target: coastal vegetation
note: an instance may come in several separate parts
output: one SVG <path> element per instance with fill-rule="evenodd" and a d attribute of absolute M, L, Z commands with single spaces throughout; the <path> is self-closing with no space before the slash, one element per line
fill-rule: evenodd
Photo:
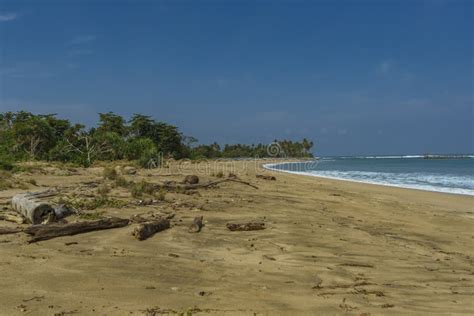
<path fill-rule="evenodd" d="M 143 167 L 151 167 L 150 162 L 157 161 L 159 157 L 179 159 L 187 158 L 195 160 L 200 159 L 255 157 L 282 157 L 307 158 L 312 157 L 311 149 L 314 143 L 306 139 L 301 141 L 281 140 L 275 140 L 274 144 L 278 147 L 276 151 L 269 151 L 266 144 L 249 145 L 243 144 L 221 145 L 214 143 L 209 145 L 199 144 L 196 138 L 184 135 L 176 126 L 155 120 L 149 116 L 138 114 L 134 114 L 128 121 L 123 117 L 112 112 L 104 113 L 99 113 L 99 121 L 96 127 L 89 128 L 82 124 L 74 123 L 66 119 L 59 118 L 54 114 L 38 115 L 24 111 L 0 113 L 0 169 L 11 170 L 15 168 L 15 162 L 31 160 L 56 161 L 81 165 L 87 167 L 97 161 L 107 161 L 124 160 L 135 161 Z"/>

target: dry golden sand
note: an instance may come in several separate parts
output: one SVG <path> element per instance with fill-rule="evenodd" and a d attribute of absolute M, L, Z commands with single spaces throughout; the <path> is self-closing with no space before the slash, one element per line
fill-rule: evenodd
<path fill-rule="evenodd" d="M 419 191 L 276 173 L 276 181 L 256 179 L 255 172 L 269 174 L 251 166 L 243 167 L 244 162 L 236 162 L 236 173 L 241 179 L 259 186 L 258 190 L 236 183 L 226 183 L 210 189 L 201 189 L 194 195 L 168 193 L 165 201 L 153 206 L 106 209 L 106 215 L 128 218 L 134 214 L 152 212 L 177 212 L 172 228 L 141 242 L 130 236 L 133 226 L 66 237 L 28 245 L 24 234 L 0 235 L 0 315 L 48 315 L 74 313 L 82 315 L 158 315 L 164 312 L 191 312 L 195 314 L 240 315 L 313 314 L 344 315 L 417 314 L 474 314 L 474 197 Z M 80 193 L 79 183 L 92 180 L 100 180 L 101 168 L 91 168 L 69 175 L 61 175 L 57 172 L 24 174 L 19 177 L 36 179 L 40 189 L 53 186 L 66 187 Z M 142 178 L 152 182 L 183 179 L 183 174 L 195 173 L 196 165 L 190 165 L 175 176 L 167 176 L 158 171 L 140 170 L 138 175 L 126 177 L 137 181 Z M 231 232 L 226 229 L 226 222 L 265 221 L 267 229 L 253 232 Z M 193 218 L 199 215 L 204 215 L 205 226 L 199 234 L 189 234 L 187 229 Z M 0 202 L 7 202 L 19 189 L 0 191 Z M 125 190 L 114 189 L 109 195 L 134 201 Z M 216 178 L 209 175 L 201 175 L 201 182 Z M 0 222 L 0 226 L 15 226 L 11 223 Z"/>

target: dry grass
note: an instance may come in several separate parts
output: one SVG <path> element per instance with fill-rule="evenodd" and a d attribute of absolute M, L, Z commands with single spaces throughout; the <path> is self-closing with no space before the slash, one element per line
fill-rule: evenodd
<path fill-rule="evenodd" d="M 153 195 L 155 192 L 155 186 L 151 183 L 145 182 L 147 181 L 142 180 L 141 182 L 131 184 L 129 188 L 131 195 L 136 198 L 142 197 L 144 194 L 149 195 Z"/>
<path fill-rule="evenodd" d="M 103 176 L 105 179 L 112 180 L 116 180 L 118 176 L 119 176 L 117 172 L 114 168 L 110 167 L 105 167 L 103 171 Z"/>
<path fill-rule="evenodd" d="M 106 197 L 110 192 L 111 191 L 110 187 L 106 184 L 101 184 L 97 189 L 97 193 L 102 197 Z"/>

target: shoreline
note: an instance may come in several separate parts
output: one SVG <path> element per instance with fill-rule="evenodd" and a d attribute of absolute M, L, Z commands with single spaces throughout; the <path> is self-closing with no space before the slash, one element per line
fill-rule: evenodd
<path fill-rule="evenodd" d="M 290 174 L 302 175 L 310 177 L 326 179 L 342 181 L 354 183 L 366 184 L 379 186 L 396 188 L 403 189 L 414 190 L 426 192 L 441 193 L 454 195 L 469 196 L 474 196 L 474 192 L 470 190 L 466 189 L 453 189 L 460 191 L 458 192 L 449 191 L 449 188 L 443 188 L 446 190 L 438 190 L 426 188 L 410 186 L 404 186 L 404 185 L 376 182 L 364 181 L 360 180 L 337 177 L 327 176 L 315 174 L 308 172 L 286 170 L 273 168 L 271 166 L 281 165 L 286 164 L 294 164 L 303 163 L 300 161 L 287 161 L 287 162 L 264 164 L 262 164 L 262 168 L 267 170 Z M 468 192 L 463 192 L 466 190 Z"/>

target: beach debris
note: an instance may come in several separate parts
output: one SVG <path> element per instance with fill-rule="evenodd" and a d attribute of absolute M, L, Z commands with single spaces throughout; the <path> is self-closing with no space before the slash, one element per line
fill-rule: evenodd
<path fill-rule="evenodd" d="M 50 223 L 70 215 L 77 212 L 75 210 L 63 204 L 54 206 L 42 200 L 44 198 L 54 196 L 59 193 L 55 191 L 47 190 L 48 191 L 34 192 L 29 192 L 13 196 L 12 201 L 12 209 L 22 216 L 26 221 L 34 225 L 44 223 Z M 3 215 L 5 220 L 15 220 L 12 216 Z M 16 222 L 23 224 L 19 219 L 15 219 Z"/>
<path fill-rule="evenodd" d="M 274 176 L 269 175 L 265 175 L 257 174 L 256 177 L 257 178 L 266 180 L 275 181 L 276 179 L 276 177 Z"/>
<path fill-rule="evenodd" d="M 136 175 L 137 173 L 137 172 L 136 168 L 129 166 L 125 166 L 124 168 L 123 166 L 122 172 L 123 174 L 130 175 Z"/>
<path fill-rule="evenodd" d="M 172 213 L 166 214 L 158 213 L 155 214 L 151 213 L 146 214 L 149 216 L 145 217 L 142 217 L 146 215 L 142 214 L 135 214 L 130 217 L 130 223 L 143 223 L 153 221 L 155 220 L 164 218 L 170 220 L 175 217 L 175 213 Z"/>
<path fill-rule="evenodd" d="M 198 184 L 199 182 L 199 177 L 195 175 L 188 175 L 184 178 L 183 183 L 185 184 L 189 184 L 193 185 L 194 184 Z"/>
<path fill-rule="evenodd" d="M 64 204 L 61 204 L 54 207 L 55 220 L 56 219 L 61 219 L 73 214 L 78 213 L 72 208 L 71 208 Z"/>
<path fill-rule="evenodd" d="M 52 239 L 57 237 L 74 235 L 93 231 L 109 229 L 123 227 L 129 225 L 129 220 L 115 217 L 111 217 L 94 221 L 90 221 L 70 223 L 55 223 L 44 225 L 34 225 L 29 227 L 24 230 L 25 233 L 33 237 L 27 242 L 31 243 L 39 241 Z"/>
<path fill-rule="evenodd" d="M 146 206 L 161 203 L 159 202 L 163 202 L 162 201 L 154 199 L 149 198 L 147 199 L 139 200 L 135 203 L 139 206 Z"/>
<path fill-rule="evenodd" d="M 137 239 L 141 241 L 146 239 L 154 235 L 154 234 L 167 229 L 171 227 L 170 224 L 170 220 L 166 218 L 161 218 L 156 220 L 150 221 L 140 224 L 136 227 L 132 233 L 133 236 Z"/>
<path fill-rule="evenodd" d="M 247 223 L 227 223 L 226 226 L 229 230 L 234 231 L 247 231 L 262 230 L 266 228 L 265 223 L 261 222 L 251 222 Z"/>
<path fill-rule="evenodd" d="M 193 222 L 190 226 L 188 230 L 191 233 L 196 233 L 200 232 L 203 226 L 203 216 L 198 216 L 194 218 Z"/>
<path fill-rule="evenodd" d="M 19 224 L 24 224 L 26 223 L 26 219 L 21 216 L 15 215 L 17 214 L 3 213 L 5 214 L 0 214 L 0 220 L 2 220 L 12 222 Z"/>
<path fill-rule="evenodd" d="M 0 235 L 9 234 L 13 234 L 24 231 L 23 230 L 23 229 L 16 227 L 18 228 L 6 227 L 0 227 Z"/>
<path fill-rule="evenodd" d="M 227 179 L 222 179 L 214 181 L 210 181 L 206 183 L 200 184 L 179 184 L 172 182 L 165 182 L 162 184 L 156 184 L 156 187 L 171 190 L 181 189 L 184 190 L 190 190 L 202 188 L 206 188 L 214 186 L 222 183 L 229 182 L 233 182 L 243 184 L 251 187 L 255 189 L 258 189 L 258 187 L 248 182 L 237 179 L 231 178 L 225 178 Z"/>
<path fill-rule="evenodd" d="M 338 265 L 341 266 L 358 267 L 365 268 L 374 268 L 374 265 L 366 263 L 348 262 L 349 263 L 343 263 Z"/>
<path fill-rule="evenodd" d="M 49 214 L 54 214 L 54 208 L 48 203 L 44 202 L 38 199 L 45 197 L 51 196 L 52 192 L 48 191 L 43 191 L 41 192 L 29 192 L 13 196 L 12 201 L 12 206 L 13 210 L 23 216 L 26 220 L 32 224 L 39 224 L 46 220 Z"/>

